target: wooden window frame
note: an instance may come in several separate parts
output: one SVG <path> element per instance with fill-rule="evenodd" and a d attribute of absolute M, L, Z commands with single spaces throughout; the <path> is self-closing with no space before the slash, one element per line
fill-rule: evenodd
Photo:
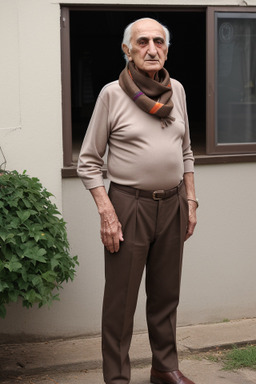
<path fill-rule="evenodd" d="M 71 64 L 70 60 L 71 56 L 70 47 L 70 7 L 62 7 L 61 10 L 61 67 L 62 89 L 62 113 L 63 135 L 63 161 L 64 169 L 71 169 L 75 167 L 72 157 L 72 132 L 71 99 Z"/>
<path fill-rule="evenodd" d="M 206 37 L 207 45 L 206 54 L 207 58 L 206 63 L 207 68 L 206 71 L 207 100 L 206 123 L 207 128 L 206 135 L 206 153 L 209 155 L 222 154 L 226 155 L 233 154 L 231 155 L 249 156 L 256 153 L 256 143 L 224 143 L 226 144 L 217 143 L 216 136 L 216 123 L 215 119 L 216 115 L 216 107 L 215 103 L 216 97 L 216 69 L 215 65 L 216 45 L 215 39 L 216 33 L 215 13 L 256 13 L 256 7 L 207 7 L 207 26 Z"/>
<path fill-rule="evenodd" d="M 223 146 L 218 145 L 216 150 L 215 140 L 214 99 L 215 92 L 214 85 L 214 75 L 215 71 L 214 64 L 214 12 L 256 12 L 256 7 L 205 7 L 201 6 L 199 10 L 206 9 L 206 39 L 207 43 L 206 52 L 206 139 L 206 154 L 195 156 L 195 163 L 200 165 L 207 164 L 239 163 L 244 162 L 252 162 L 256 161 L 256 145 L 252 144 L 240 145 L 232 146 L 237 148 L 236 153 L 229 151 L 229 145 Z M 66 5 L 61 7 L 61 64 L 62 86 L 63 151 L 63 160 L 62 177 L 77 177 L 76 169 L 76 165 L 73 161 L 72 152 L 72 132 L 71 99 L 71 75 L 70 52 L 70 11 L 75 10 L 86 10 L 90 11 L 95 10 L 103 11 L 104 10 L 119 9 L 123 11 L 135 9 L 138 10 L 145 10 L 145 8 L 133 6 L 126 7 L 118 5 L 112 6 L 88 6 L 84 5 L 76 6 L 70 6 Z M 166 11 L 191 11 L 195 12 L 197 8 L 185 7 L 179 8 L 175 7 L 151 6 L 147 10 L 166 9 Z M 248 151 L 248 146 L 251 147 Z"/>

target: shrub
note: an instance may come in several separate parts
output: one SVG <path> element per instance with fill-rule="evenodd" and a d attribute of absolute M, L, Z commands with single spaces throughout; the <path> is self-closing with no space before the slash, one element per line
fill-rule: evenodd
<path fill-rule="evenodd" d="M 50 199 L 53 195 L 44 188 L 37 178 L 28 176 L 25 170 L 22 175 L 15 171 L 10 172 L 3 172 L 0 177 L 0 317 L 4 318 L 6 314 L 6 304 L 17 301 L 20 297 L 23 305 L 28 308 L 37 302 L 40 307 L 45 304 L 50 304 L 54 300 L 59 300 L 59 293 L 55 291 L 61 288 L 64 281 L 73 280 L 75 275 L 75 266 L 78 265 L 77 257 L 71 257 L 69 253 L 69 244 L 67 239 L 66 226 L 56 206 Z"/>

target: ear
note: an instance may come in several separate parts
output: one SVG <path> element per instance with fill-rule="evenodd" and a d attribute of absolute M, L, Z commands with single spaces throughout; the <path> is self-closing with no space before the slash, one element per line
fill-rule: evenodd
<path fill-rule="evenodd" d="M 122 44 L 122 49 L 123 51 L 126 55 L 129 61 L 132 61 L 131 53 L 130 50 L 126 44 Z"/>

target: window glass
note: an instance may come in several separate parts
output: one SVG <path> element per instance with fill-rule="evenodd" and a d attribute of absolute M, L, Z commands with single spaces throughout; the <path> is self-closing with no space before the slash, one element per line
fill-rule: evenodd
<path fill-rule="evenodd" d="M 234 143 L 256 143 L 256 15 L 252 13 L 227 13 L 215 12 L 215 19 L 217 35 L 215 41 L 216 47 L 215 65 L 216 71 L 215 98 L 216 111 L 215 109 L 216 138 L 217 144 Z"/>

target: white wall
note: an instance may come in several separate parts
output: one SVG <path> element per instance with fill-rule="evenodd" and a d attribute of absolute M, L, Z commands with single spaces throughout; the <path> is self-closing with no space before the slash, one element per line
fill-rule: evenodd
<path fill-rule="evenodd" d="M 104 268 L 103 251 L 99 236 L 99 223 L 98 214 L 91 197 L 78 179 L 61 179 L 62 155 L 60 32 L 60 13 L 58 1 L 53 0 L 0 0 L 0 43 L 1 47 L 0 96 L 1 109 L 0 120 L 0 144 L 7 159 L 7 169 L 27 170 L 29 174 L 39 177 L 42 182 L 56 197 L 56 201 L 60 208 L 63 204 L 63 215 L 67 222 L 72 254 L 78 254 L 80 263 L 75 281 L 66 285 L 61 292 L 61 302 L 55 302 L 51 308 L 25 309 L 19 304 L 9 305 L 6 320 L 0 320 L 0 335 L 18 335 L 44 337 L 68 336 L 97 333 L 100 331 L 100 318 L 104 279 Z M 256 185 L 256 163 L 243 164 L 196 166 L 196 183 L 200 206 L 198 213 L 198 225 L 194 237 L 187 242 L 185 249 L 181 301 L 179 309 L 179 325 L 204 322 L 219 321 L 226 318 L 256 317 L 255 300 L 256 296 L 255 279 L 256 261 L 255 257 L 256 243 L 255 223 L 256 211 L 255 197 Z M 145 329 L 144 305 L 145 301 L 143 285 L 142 287 L 136 317 L 135 330 Z M 205 1 L 183 1 L 184 4 L 208 4 L 237 5 L 242 1 Z M 159 4 L 159 1 L 140 1 L 140 4 Z M 179 4 L 183 3 L 165 0 L 161 4 Z M 248 4 L 255 5 L 255 1 L 246 0 Z M 104 3 L 118 3 L 112 0 Z M 134 0 L 126 3 L 139 3 Z"/>
<path fill-rule="evenodd" d="M 0 119 L 0 145 L 7 161 L 6 169 L 11 170 L 15 169 L 19 171 L 27 170 L 28 175 L 39 177 L 44 186 L 55 195 L 57 204 L 61 209 L 61 178 L 62 156 L 62 127 L 60 56 L 60 16 L 59 5 L 43 0 L 11 0 L 0 0 L 0 44 L 1 48 L 0 95 L 1 110 Z M 0 165 L 2 162 L 2 157 L 0 153 Z"/>
<path fill-rule="evenodd" d="M 256 313 L 255 301 L 256 297 L 255 275 L 256 265 L 255 251 L 256 247 L 255 219 L 256 215 L 256 205 L 254 199 L 256 188 L 256 178 L 251 176 L 256 174 L 256 163 L 242 164 L 196 166 L 196 188 L 200 203 L 198 211 L 198 223 L 195 234 L 185 245 L 181 297 L 179 312 L 179 325 L 218 321 L 228 318 L 255 317 Z M 101 307 L 104 275 L 104 268 L 103 251 L 100 243 L 98 214 L 89 192 L 85 190 L 81 182 L 68 179 L 63 182 L 64 215 L 69 224 L 69 233 L 74 252 L 80 256 L 80 269 L 78 279 L 83 285 L 83 298 L 84 323 L 88 325 L 91 332 L 97 331 Z M 145 329 L 144 303 L 145 305 L 144 286 L 142 283 L 140 299 L 137 311 L 135 326 L 136 330 Z M 82 283 L 84 272 L 87 277 Z M 98 319 L 90 324 L 91 319 Z"/>
<path fill-rule="evenodd" d="M 256 268 L 256 235 L 255 226 L 256 204 L 254 204 L 254 198 L 256 191 L 256 163 L 240 164 L 201 166 L 196 166 L 196 181 L 197 191 L 200 201 L 200 207 L 198 211 L 198 224 L 194 238 L 188 241 L 185 250 L 182 291 L 181 296 L 180 314 L 179 318 L 181 324 L 220 321 L 225 318 L 256 317 L 256 308 L 255 304 L 256 296 L 255 274 Z"/>
<path fill-rule="evenodd" d="M 243 164 L 196 166 L 196 186 L 200 204 L 198 211 L 198 224 L 194 236 L 185 245 L 180 308 L 179 309 L 178 324 L 183 325 L 218 321 L 248 317 L 256 317 L 255 301 L 256 297 L 255 279 L 256 261 L 255 255 L 256 245 L 255 220 L 256 214 L 255 194 L 256 190 L 256 178 L 251 176 L 256 174 L 256 163 Z M 61 301 L 54 303 L 50 310 L 46 308 L 27 310 L 15 305 L 9 306 L 7 319 L 2 322 L 2 333 L 34 335 L 45 337 L 78 335 L 83 334 L 96 334 L 100 332 L 101 310 L 104 281 L 104 256 L 99 234 L 99 220 L 97 211 L 89 192 L 85 190 L 79 179 L 64 179 L 63 184 L 63 201 L 64 217 L 68 224 L 68 232 L 73 254 L 78 254 L 80 263 L 75 281 L 67 285 L 61 293 Z M 146 330 L 144 310 L 145 306 L 144 284 L 142 283 L 139 302 L 136 314 L 135 331 Z M 19 322 L 15 315 L 19 312 Z"/>

